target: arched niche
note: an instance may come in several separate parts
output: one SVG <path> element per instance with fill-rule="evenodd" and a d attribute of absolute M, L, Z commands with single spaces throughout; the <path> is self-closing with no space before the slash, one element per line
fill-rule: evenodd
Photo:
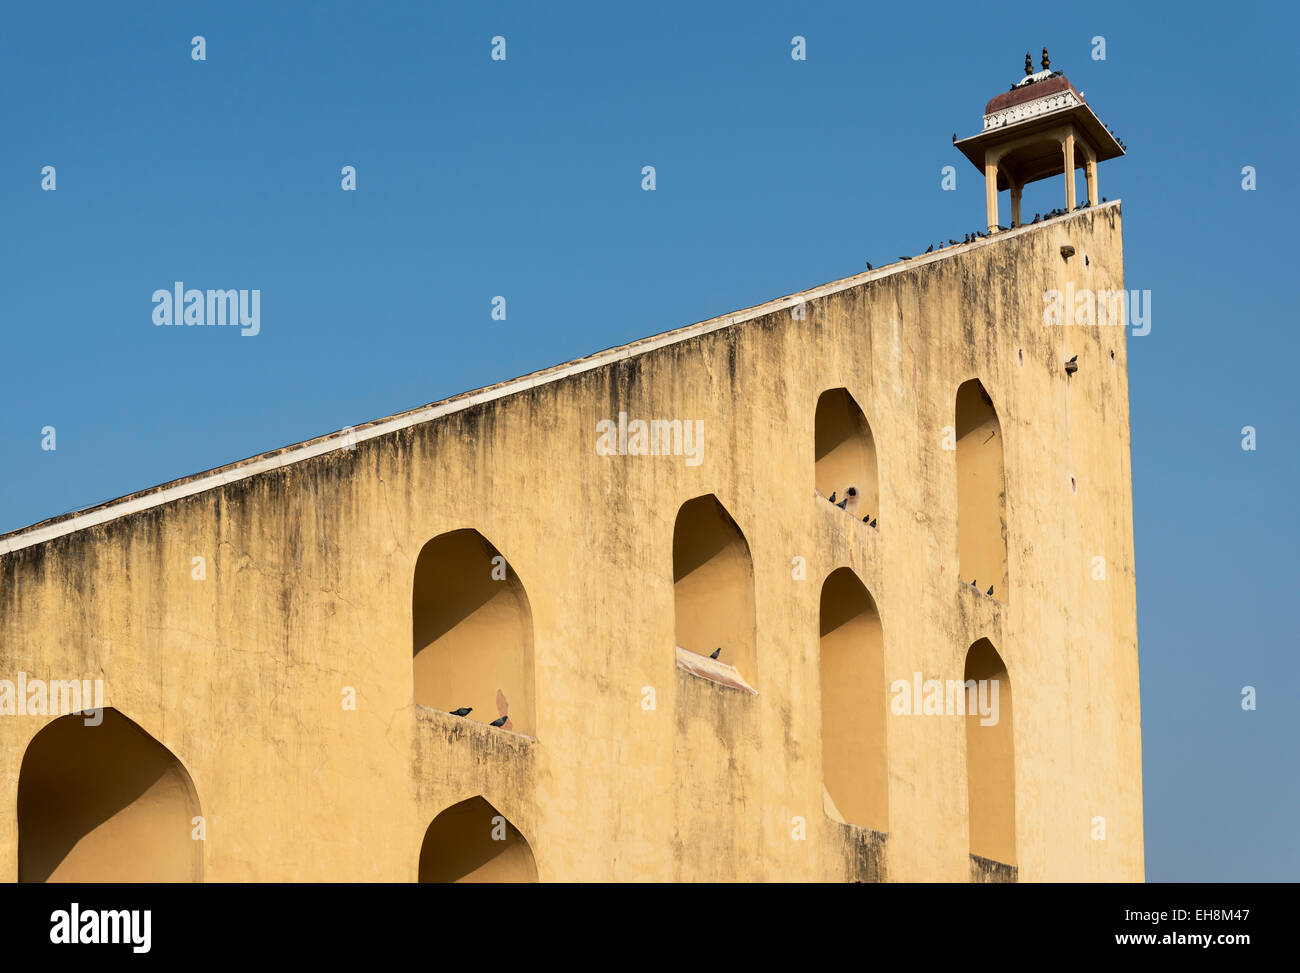
<path fill-rule="evenodd" d="M 879 517 L 878 461 L 874 438 L 863 412 L 845 388 L 824 391 L 818 399 L 815 415 L 815 482 L 817 490 L 828 499 L 834 493 L 838 500 L 843 500 L 849 487 L 855 488 L 857 497 L 851 497 L 845 511 L 860 520 L 865 516 Z"/>
<path fill-rule="evenodd" d="M 527 841 L 515 826 L 482 797 L 475 797 L 456 804 L 441 812 L 428 827 L 420 851 L 419 882 L 510 883 L 536 882 L 538 878 L 534 856 Z"/>
<path fill-rule="evenodd" d="M 743 533 L 715 495 L 710 494 L 687 501 L 677 513 L 673 542 L 673 568 L 676 642 L 681 648 L 706 656 L 721 647 L 720 660 L 734 667 L 752 687 L 757 687 L 754 584 L 750 550 Z"/>
<path fill-rule="evenodd" d="M 955 418 L 957 487 L 957 514 L 960 579 L 967 583 L 974 580 L 982 593 L 993 586 L 995 600 L 1008 601 L 1007 535 L 1003 438 L 997 413 L 992 400 L 978 379 L 973 379 L 959 386 L 956 398 Z"/>
<path fill-rule="evenodd" d="M 980 639 L 968 649 L 964 670 L 966 707 L 965 721 L 970 845 L 970 853 L 1006 865 L 1016 865 L 1015 764 L 1012 695 L 1011 683 L 1005 664 L 989 639 Z"/>
<path fill-rule="evenodd" d="M 848 823 L 887 833 L 888 829 L 888 775 L 886 733 L 887 698 L 884 665 L 883 631 L 874 599 L 850 568 L 839 568 L 828 577 L 822 587 L 820 607 L 820 673 L 824 786 L 831 810 Z"/>
<path fill-rule="evenodd" d="M 426 544 L 418 556 L 414 574 L 412 607 L 414 696 L 416 704 L 448 712 L 471 706 L 470 719 L 486 723 L 508 714 L 507 729 L 532 736 L 535 732 L 532 610 L 522 581 L 498 550 L 476 530 L 462 529 L 441 534 Z"/>
<path fill-rule="evenodd" d="M 53 721 L 36 734 L 24 753 L 18 784 L 18 878 L 20 882 L 200 882 L 203 876 L 203 845 L 194 837 L 200 806 L 191 778 L 181 762 L 164 746 L 116 709 L 106 708 L 99 725 L 87 725 L 86 714 L 68 715 Z"/>

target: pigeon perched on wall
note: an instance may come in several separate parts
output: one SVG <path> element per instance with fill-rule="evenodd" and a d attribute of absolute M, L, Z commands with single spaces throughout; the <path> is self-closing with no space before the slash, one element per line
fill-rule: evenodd
<path fill-rule="evenodd" d="M 836 502 L 837 491 L 833 491 L 829 498 L 829 502 L 834 503 Z"/>
<path fill-rule="evenodd" d="M 878 523 L 878 519 L 872 519 L 872 520 L 869 526 L 873 528 L 876 528 Z"/>
<path fill-rule="evenodd" d="M 994 587 L 995 586 L 991 585 L 990 586 L 987 591 L 986 594 L 991 597 L 993 595 Z"/>
<path fill-rule="evenodd" d="M 714 660 L 718 659 L 722 650 L 719 646 L 715 651 L 710 654 L 709 658 Z"/>
<path fill-rule="evenodd" d="M 503 727 L 509 718 L 508 716 L 502 716 L 498 719 L 490 722 L 489 726 L 498 727 Z"/>
<path fill-rule="evenodd" d="M 472 707 L 463 707 L 452 711 L 450 711 L 450 715 L 461 717 L 465 717 L 472 711 Z"/>

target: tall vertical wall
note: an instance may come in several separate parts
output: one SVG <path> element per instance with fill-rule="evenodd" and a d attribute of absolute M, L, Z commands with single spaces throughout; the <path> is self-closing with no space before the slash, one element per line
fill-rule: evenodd
<path fill-rule="evenodd" d="M 840 566 L 852 568 L 879 608 L 886 680 L 962 679 L 968 647 L 987 637 L 1005 662 L 1014 691 L 1016 849 L 1019 880 L 1140 880 L 1143 876 L 1140 726 L 1125 330 L 1043 324 L 1045 290 L 1123 288 L 1119 206 L 1114 203 L 815 289 L 621 354 L 434 419 L 36 543 L 11 535 L 0 559 L 0 678 L 104 678 L 106 701 L 170 750 L 188 771 L 206 822 L 202 873 L 208 880 L 415 880 L 425 831 L 439 811 L 481 794 L 529 842 L 541 880 L 970 880 L 965 720 L 960 716 L 888 716 L 888 836 L 837 823 L 823 808 L 818 614 L 823 580 Z M 413 581 L 419 553 L 432 537 L 466 527 L 481 532 L 522 582 L 532 618 L 534 737 L 489 728 L 494 711 L 462 719 L 413 705 Z M 752 563 L 756 671 L 741 673 L 758 695 L 723 687 L 675 665 L 674 518 L 686 500 L 713 493 L 743 533 Z M 1008 591 L 992 600 L 959 579 L 956 451 L 943 448 L 959 385 L 977 377 L 992 398 L 1003 434 Z M 814 412 L 822 391 L 845 387 L 870 423 L 879 470 L 878 530 L 849 517 L 814 493 Z M 596 423 L 619 416 L 703 421 L 703 457 L 598 455 Z M 17 878 L 17 782 L 25 749 L 49 716 L 0 716 L 0 878 Z M 1077 353 L 1080 370 L 1067 378 L 1062 362 Z M 206 558 L 206 581 L 191 577 L 198 556 Z"/>

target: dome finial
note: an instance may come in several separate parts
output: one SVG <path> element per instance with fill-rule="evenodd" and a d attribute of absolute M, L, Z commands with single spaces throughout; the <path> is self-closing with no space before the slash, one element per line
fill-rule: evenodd
<path fill-rule="evenodd" d="M 1032 59 L 1031 54 L 1027 51 L 1025 58 L 1025 72 L 1026 76 L 1032 75 L 1033 73 Z"/>
<path fill-rule="evenodd" d="M 1044 71 L 1050 70 L 1050 59 L 1048 55 L 1048 50 L 1046 46 L 1043 46 L 1042 53 L 1041 66 Z"/>

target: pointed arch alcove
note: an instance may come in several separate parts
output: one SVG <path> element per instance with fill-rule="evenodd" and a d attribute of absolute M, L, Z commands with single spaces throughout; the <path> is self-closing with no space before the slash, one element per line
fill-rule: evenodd
<path fill-rule="evenodd" d="M 530 845 L 519 830 L 483 797 L 474 797 L 451 806 L 436 816 L 426 831 L 420 851 L 418 881 L 424 883 L 522 883 L 538 881 L 536 864 Z"/>
<path fill-rule="evenodd" d="M 842 501 L 850 485 L 856 489 L 857 497 L 851 499 L 847 511 L 860 518 L 870 515 L 877 518 L 879 511 L 878 465 L 876 447 L 871 429 L 860 407 L 845 388 L 835 388 L 822 393 L 816 405 L 814 443 L 815 466 L 814 470 L 816 490 L 829 499 L 834 493 Z"/>
<path fill-rule="evenodd" d="M 888 832 L 888 775 L 886 733 L 887 700 L 884 663 L 883 632 L 875 601 L 852 570 L 844 566 L 829 575 L 822 587 L 820 605 L 820 669 L 823 773 L 827 811 L 847 823 L 881 832 Z"/>
<path fill-rule="evenodd" d="M 992 400 L 978 379 L 972 379 L 961 385 L 957 391 L 955 407 L 955 438 L 957 485 L 957 517 L 960 579 L 967 584 L 974 579 L 982 593 L 992 584 L 995 599 L 1005 603 L 1008 599 L 1007 535 L 1003 438 L 997 413 Z"/>
<path fill-rule="evenodd" d="M 687 501 L 678 511 L 673 535 L 673 568 L 676 646 L 705 657 L 721 647 L 720 661 L 734 668 L 749 687 L 757 687 L 754 584 L 750 550 L 743 533 L 716 496 L 710 494 Z"/>
<path fill-rule="evenodd" d="M 977 641 L 968 649 L 964 669 L 966 700 L 965 730 L 970 844 L 970 855 L 1004 866 L 1016 866 L 1016 802 L 1012 688 L 1005 663 L 990 641 L 985 638 Z"/>
<path fill-rule="evenodd" d="M 461 529 L 442 534 L 427 543 L 419 554 L 414 571 L 412 615 L 414 700 L 418 705 L 449 712 L 466 706 L 473 709 L 470 719 L 486 723 L 508 714 L 506 728 L 529 736 L 535 733 L 533 631 L 530 606 L 524 584 L 499 551 L 475 529 Z M 501 713 L 503 700 L 507 713 Z"/>
<path fill-rule="evenodd" d="M 105 708 L 100 725 L 88 725 L 85 713 L 57 718 L 36 734 L 24 753 L 18 782 L 18 880 L 22 882 L 201 882 L 203 877 L 203 842 L 193 837 L 201 807 L 188 771 L 168 749 L 116 709 Z"/>

